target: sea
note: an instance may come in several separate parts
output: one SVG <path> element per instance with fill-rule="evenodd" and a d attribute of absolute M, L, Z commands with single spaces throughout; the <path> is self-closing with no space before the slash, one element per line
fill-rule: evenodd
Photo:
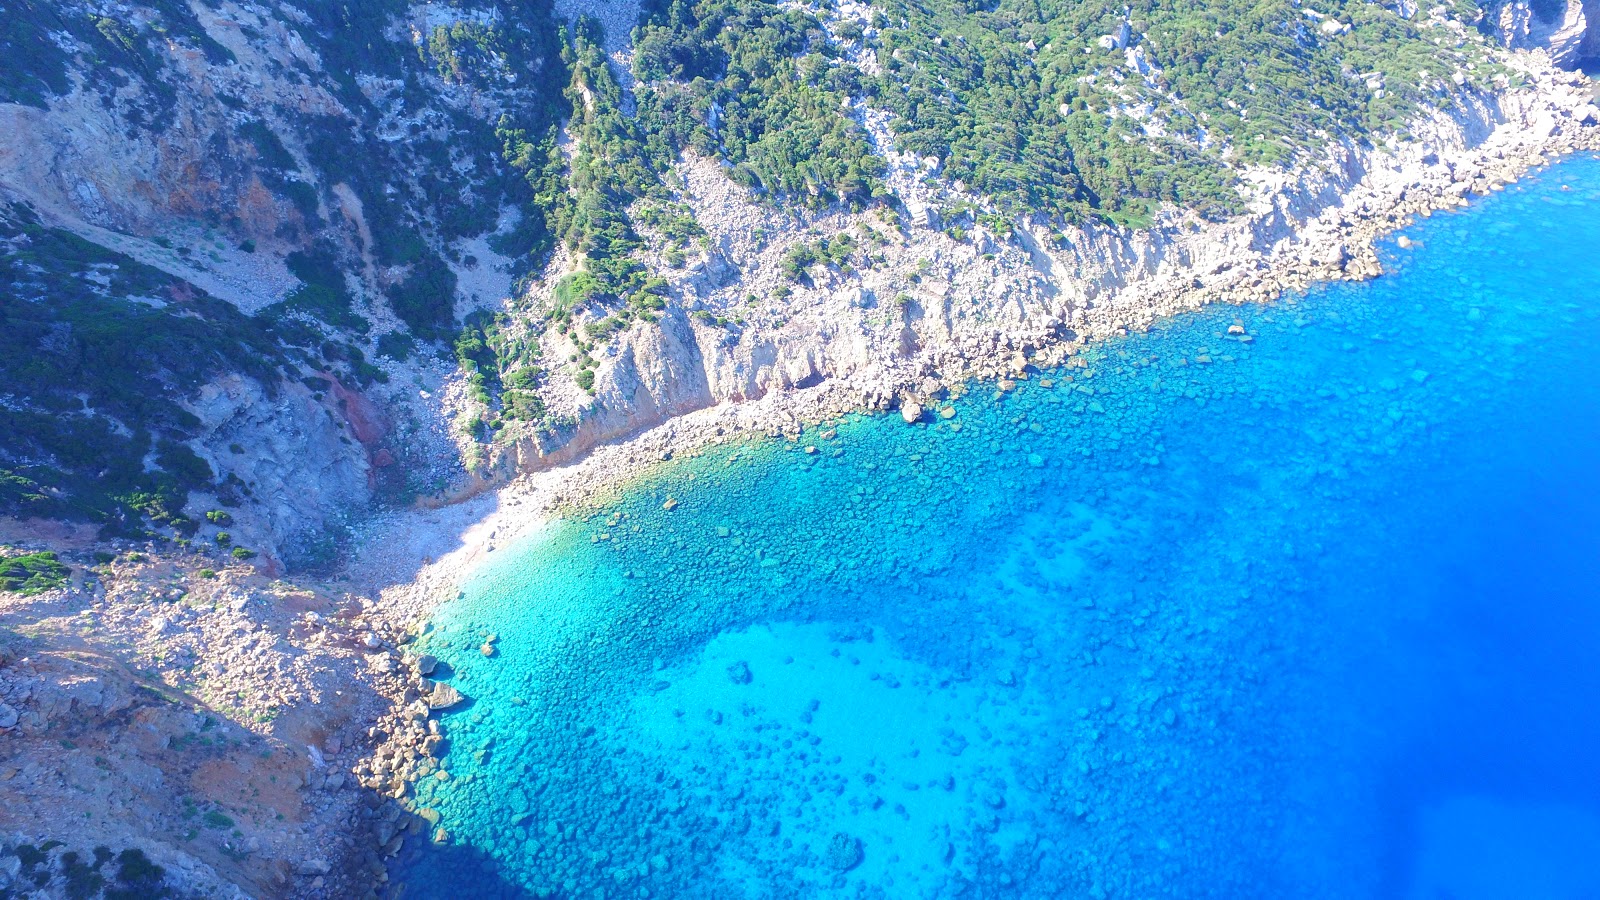
<path fill-rule="evenodd" d="M 557 517 L 489 557 L 437 613 L 418 647 L 470 701 L 438 717 L 446 752 L 409 799 L 431 824 L 411 839 L 390 873 L 390 897 L 735 898 L 1400 898 L 1418 900 L 1600 898 L 1600 156 L 1565 159 L 1461 210 L 1435 214 L 1380 243 L 1385 275 L 1369 282 L 1327 284 L 1265 304 L 1217 304 L 1084 349 L 1065 365 L 1010 383 L 974 382 L 909 426 L 898 413 L 849 415 L 787 439 L 754 439 L 684 453 L 643 473 L 598 513 Z"/>

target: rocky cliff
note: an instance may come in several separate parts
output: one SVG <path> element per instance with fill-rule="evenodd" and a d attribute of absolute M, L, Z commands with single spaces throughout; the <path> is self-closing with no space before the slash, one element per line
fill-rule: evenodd
<path fill-rule="evenodd" d="M 779 195 L 760 182 L 762 169 L 704 138 L 725 125 L 715 103 L 678 153 L 638 125 L 677 96 L 663 40 L 678 41 L 658 11 L 638 57 L 624 34 L 637 9 L 570 24 L 583 9 L 496 0 L 477 4 L 158 2 L 129 6 L 6 0 L 8 69 L 0 90 L 0 198 L 7 206 L 8 315 L 32 323 L 8 359 L 37 355 L 69 380 L 99 379 L 69 428 L 60 414 L 78 401 L 42 383 L 9 395 L 34 426 L 0 443 L 0 514 L 85 519 L 113 539 L 159 534 L 273 566 L 331 565 L 347 527 L 378 505 L 460 495 L 699 408 L 828 386 L 870 404 L 989 368 L 991 362 L 1135 325 L 1203 298 L 1265 295 L 1264 271 L 1370 274 L 1372 257 L 1335 246 L 1354 184 L 1373 181 L 1372 204 L 1410 182 L 1473 185 L 1475 176 L 1450 162 L 1500 130 L 1573 131 L 1586 114 L 1574 88 L 1543 64 L 1490 56 L 1468 20 L 1378 11 L 1462 47 L 1420 82 L 1351 69 L 1344 80 L 1378 110 L 1398 91 L 1430 98 L 1406 132 L 1327 134 L 1272 165 L 1242 163 L 1242 147 L 1196 144 L 1234 199 L 1231 216 L 1160 201 L 1088 218 L 1010 208 L 944 169 L 953 162 L 905 148 L 907 126 L 850 77 L 887 76 L 886 21 L 864 4 L 786 13 L 806 59 L 858 74 L 819 87 L 843 103 L 813 169 L 847 163 L 877 199 Z M 1098 74 L 1123 86 L 1095 95 L 1157 139 L 1187 108 L 1144 48 L 1159 40 L 1121 23 L 1123 44 Z M 1506 44 L 1544 47 L 1563 61 L 1581 52 L 1585 12 L 1575 0 L 1559 15 L 1510 5 L 1489 9 Z M 1319 13 L 1316 41 L 1341 41 L 1349 26 Z M 137 384 L 159 411 L 109 387 Z M 16 362 L 4 378 L 29 383 Z M 104 347 L 139 347 L 126 359 Z"/>
<path fill-rule="evenodd" d="M 0 5 L 8 62 L 0 86 L 0 198 L 6 217 L 7 315 L 36 322 L 39 336 L 14 348 L 16 357 L 45 353 L 63 383 L 82 379 L 87 358 L 109 385 L 142 383 L 159 395 L 163 413 L 90 395 L 82 412 L 99 427 L 143 443 L 183 445 L 185 465 L 169 464 L 157 453 L 110 484 L 93 476 L 98 460 L 78 460 L 61 448 L 83 437 L 65 433 L 58 402 L 7 369 L 10 402 L 41 420 L 29 439 L 0 439 L 0 471 L 13 493 L 0 495 L 0 515 L 86 518 L 110 537 L 137 538 L 151 532 L 212 543 L 220 530 L 268 565 L 326 563 L 345 519 L 362 515 L 375 502 L 432 493 L 461 474 L 461 461 L 431 398 L 447 378 L 437 365 L 463 314 L 504 301 L 529 254 L 550 243 L 529 181 L 505 174 L 497 128 L 549 128 L 561 87 L 539 78 L 560 65 L 548 6 L 488 3 L 470 10 L 406 3 L 279 5 L 259 3 L 43 4 L 14 0 Z M 195 343 L 183 320 L 220 301 L 248 354 Z M 107 355 L 90 334 L 135 353 Z M 47 334 L 57 335 L 59 361 L 50 361 Z"/>
<path fill-rule="evenodd" d="M 497 456 L 501 476 L 562 462 L 600 443 L 639 431 L 690 410 L 790 393 L 802 409 L 806 394 L 848 393 L 856 406 L 879 407 L 927 395 L 973 376 L 1010 373 L 1032 363 L 1057 363 L 1082 340 L 1146 326 L 1155 318 L 1208 302 L 1258 300 L 1314 278 L 1363 278 L 1379 274 L 1378 262 L 1364 239 L 1442 194 L 1456 200 L 1490 191 L 1556 138 L 1585 142 L 1600 118 L 1578 79 L 1548 68 L 1529 67 L 1525 90 L 1460 95 L 1451 110 L 1415 123 L 1410 141 L 1374 147 L 1353 142 L 1331 145 L 1293 169 L 1251 171 L 1249 212 L 1218 224 L 1174 211 L 1154 227 L 1137 231 L 1099 223 L 1067 228 L 1041 219 L 1019 221 L 1005 231 L 979 225 L 958 239 L 926 217 L 836 213 L 810 217 L 772 210 L 731 187 L 713 162 L 689 158 L 681 167 L 683 198 L 710 233 L 705 257 L 671 280 L 671 308 L 656 327 L 629 329 L 601 352 L 593 399 L 576 395 L 575 425 L 556 432 L 514 429 Z M 782 260 L 816 235 L 854 235 L 866 250 L 846 265 L 817 267 L 800 283 L 786 283 Z M 915 184 L 912 203 L 923 210 L 952 205 L 952 191 Z M 556 353 L 577 352 L 576 344 L 555 341 Z"/>
<path fill-rule="evenodd" d="M 1537 49 L 1546 51 L 1554 64 L 1565 68 L 1575 68 L 1600 59 L 1600 5 L 1593 0 L 1554 0 L 1537 3 L 1522 1 L 1489 6 L 1485 20 L 1490 31 L 1504 47 L 1520 49 Z"/>

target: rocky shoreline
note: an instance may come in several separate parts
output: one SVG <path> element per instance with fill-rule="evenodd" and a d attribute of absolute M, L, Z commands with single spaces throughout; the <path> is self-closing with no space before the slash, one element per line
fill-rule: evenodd
<path fill-rule="evenodd" d="M 379 598 L 369 608 L 370 620 L 404 675 L 388 680 L 393 706 L 369 731 L 377 747 L 355 770 L 360 784 L 388 798 L 371 816 L 377 826 L 364 845 L 351 846 L 343 868 L 355 874 L 377 871 L 401 834 L 442 842 L 450 840 L 431 810 L 409 808 L 407 786 L 419 778 L 440 776 L 436 757 L 442 738 L 434 711 L 452 704 L 459 696 L 428 678 L 428 659 L 405 651 L 437 605 L 457 596 L 457 584 L 480 560 L 555 516 L 591 511 L 653 464 L 720 442 L 764 437 L 797 437 L 800 429 L 854 411 L 900 409 L 910 422 L 931 402 L 974 380 L 1023 380 L 1039 369 L 1069 365 L 1080 347 L 1210 303 L 1264 302 L 1320 281 L 1369 279 L 1383 274 L 1374 246 L 1376 239 L 1439 211 L 1460 208 L 1569 153 L 1600 150 L 1600 117 L 1582 77 L 1535 66 L 1528 70 L 1534 86 L 1500 99 L 1499 121 L 1482 105 L 1472 111 L 1482 119 L 1465 122 L 1440 116 L 1418 128 L 1419 140 L 1387 150 L 1331 149 L 1321 183 L 1307 172 L 1262 184 L 1263 198 L 1248 217 L 1208 229 L 1194 245 L 1238 250 L 1240 232 L 1249 234 L 1247 264 L 1206 271 L 1202 258 L 1181 277 L 1163 276 L 1128 284 L 1111 302 L 1086 309 L 1069 324 L 1047 318 L 1013 330 L 966 335 L 934 351 L 862 370 L 809 387 L 693 410 L 633 433 L 585 447 L 582 453 L 538 454 L 517 464 L 535 467 L 466 500 L 459 516 L 436 511 L 399 516 L 368 531 L 363 541 L 369 549 L 350 570 L 353 581 Z M 1316 211 L 1294 226 L 1281 198 L 1309 187 Z M 431 547 L 418 547 L 416 516 L 426 517 L 423 530 L 443 528 Z M 391 577 L 395 571 L 415 572 L 410 581 Z"/>
<path fill-rule="evenodd" d="M 0 652 L 0 732 L 42 758 L 64 741 L 81 743 L 85 773 L 98 771 L 97 758 L 127 763 L 114 803 L 142 821 L 195 830 L 198 842 L 167 847 L 151 837 L 144 849 L 197 893 L 329 897 L 354 897 L 383 892 L 390 862 L 411 842 L 449 840 L 432 811 L 414 806 L 410 786 L 421 777 L 441 777 L 439 711 L 459 699 L 412 647 L 432 614 L 480 560 L 556 517 L 594 509 L 652 465 L 724 441 L 797 436 L 802 427 L 855 411 L 898 409 L 907 418 L 973 380 L 1021 380 L 1041 369 L 1071 364 L 1079 348 L 1206 304 L 1262 302 L 1323 280 L 1361 280 L 1382 274 L 1373 241 L 1425 215 L 1460 207 L 1567 153 L 1600 150 L 1600 116 L 1590 82 L 1519 55 L 1528 85 L 1499 97 L 1463 97 L 1456 114 L 1416 123 L 1413 141 L 1381 149 L 1338 144 L 1297 171 L 1254 175 L 1250 213 L 1224 223 L 1202 223 L 1178 216 L 1145 234 L 1095 226 L 1054 234 L 1046 223 L 1022 223 L 1010 237 L 980 232 L 960 246 L 928 223 L 909 223 L 895 252 L 908 265 L 931 254 L 948 266 L 939 288 L 922 281 L 905 306 L 867 332 L 858 331 L 860 284 L 826 280 L 793 304 L 821 303 L 818 319 L 750 323 L 742 346 L 771 348 L 778 360 L 759 379 L 737 360 L 700 359 L 722 381 L 691 397 L 644 389 L 614 366 L 611 397 L 649 399 L 643 407 L 622 402 L 559 444 L 514 442 L 484 478 L 447 505 L 390 514 L 363 527 L 352 564 L 332 579 L 289 584 L 239 566 L 211 573 L 207 559 L 130 546 L 98 572 L 39 600 L 4 600 L 0 621 L 27 639 Z M 0 836 L 55 808 L 114 800 L 73 792 L 65 779 L 24 767 L 0 771 L 14 797 Z M 226 811 L 185 804 L 142 757 L 159 751 L 201 792 L 234 778 L 263 792 Z M 962 318 L 951 311 L 965 292 L 992 282 L 1017 288 L 990 298 L 1006 316 Z M 140 736 L 128 745 L 88 743 L 95 721 Z M 108 823 L 82 827 L 87 841 L 134 840 Z M 95 650 L 82 638 L 92 628 L 99 645 L 124 649 L 132 664 Z M 921 340 L 901 343 L 913 312 L 923 315 Z M 679 322 L 708 347 L 722 339 L 699 324 Z M 878 349 L 844 353 L 844 334 Z M 207 710 L 228 710 L 227 721 L 205 726 Z M 743 260 L 756 266 L 782 247 Z M 724 289 L 704 286 L 708 304 Z"/>

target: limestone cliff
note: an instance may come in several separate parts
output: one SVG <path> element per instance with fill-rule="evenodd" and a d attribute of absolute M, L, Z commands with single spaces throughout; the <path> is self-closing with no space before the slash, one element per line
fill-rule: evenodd
<path fill-rule="evenodd" d="M 682 165 L 683 197 L 710 232 L 705 256 L 672 280 L 671 310 L 658 325 L 629 329 L 602 351 L 594 398 L 569 393 L 575 424 L 558 431 L 528 429 L 503 445 L 497 476 L 565 461 L 599 443 L 638 431 L 686 410 L 792 393 L 803 408 L 805 390 L 819 386 L 853 395 L 858 406 L 882 406 L 973 376 L 1011 371 L 1030 362 L 1059 361 L 1077 340 L 1146 326 L 1155 318 L 1211 301 L 1263 299 L 1312 278 L 1361 278 L 1379 274 L 1378 262 L 1352 228 L 1392 220 L 1404 199 L 1484 193 L 1511 169 L 1500 163 L 1563 134 L 1576 141 L 1600 121 L 1579 83 L 1562 73 L 1532 69 L 1538 86 L 1526 91 L 1461 96 L 1455 112 L 1416 123 L 1412 141 L 1377 148 L 1353 143 L 1334 145 L 1290 171 L 1252 171 L 1249 212 L 1214 224 L 1175 211 L 1153 228 L 1137 231 L 1098 224 L 1064 229 L 1043 220 L 1017 222 L 1008 235 L 978 225 L 962 240 L 912 216 L 834 213 L 810 218 L 772 210 L 732 188 L 714 163 L 691 157 Z M 786 284 L 781 271 L 785 253 L 816 234 L 870 234 L 875 258 L 859 268 L 815 268 L 803 284 Z M 556 354 L 576 352 L 576 345 L 546 334 Z M 927 209 L 952 202 L 947 194 L 916 198 Z"/>
<path fill-rule="evenodd" d="M 1359 277 L 1376 272 L 1373 256 L 1340 235 L 1408 191 L 1482 188 L 1483 166 L 1460 163 L 1463 150 L 1579 133 L 1590 114 L 1578 85 L 1543 62 L 1510 54 L 1453 56 L 1423 85 L 1437 110 L 1394 132 L 1327 136 L 1273 165 L 1235 165 L 1231 144 L 1213 159 L 1240 195 L 1234 215 L 1154 203 L 1141 226 L 1002 208 L 904 143 L 901 125 L 864 89 L 838 108 L 880 191 L 872 202 L 804 202 L 763 189 L 711 144 L 661 156 L 638 131 L 638 93 L 667 89 L 638 81 L 625 27 L 638 10 L 607 6 L 595 56 L 583 56 L 592 23 L 560 29 L 579 9 L 524 2 L 275 4 L 246 0 L 113 6 L 90 0 L 47 5 L 5 0 L 13 64 L 0 84 L 0 248 L 14 287 L 6 315 L 28 322 L 8 360 L 41 356 L 63 384 L 91 379 L 100 387 L 79 400 L 7 362 L 12 402 L 32 424 L 0 441 L 0 515 L 87 518 L 111 538 L 175 537 L 274 567 L 332 563 L 345 529 L 380 504 L 459 496 L 697 409 L 825 389 L 869 406 L 1029 359 L 1056 360 L 1080 338 L 1117 332 L 1206 299 L 1263 297 L 1293 277 Z M 1505 43 L 1544 48 L 1561 62 L 1582 53 L 1586 11 L 1574 0 L 1559 15 L 1508 4 L 1489 10 Z M 828 46 L 826 59 L 868 75 L 882 69 L 868 6 L 821 10 L 807 41 Z M 1445 10 L 1420 21 L 1405 7 L 1391 16 L 1480 54 L 1481 36 Z M 1149 59 L 1111 56 L 1107 77 L 1159 82 Z M 1344 79 L 1375 104 L 1393 88 L 1381 74 L 1350 71 Z M 614 168 L 649 183 L 648 198 L 601 185 Z M 623 296 L 594 288 L 607 266 L 638 283 Z M 1328 19 L 1317 33 L 1334 41 L 1346 26 Z M 99 455 L 76 459 L 86 440 Z"/>
<path fill-rule="evenodd" d="M 1520 0 L 1490 8 L 1490 27 L 1503 46 L 1519 49 L 1544 49 L 1556 65 L 1566 68 L 1575 68 L 1584 60 L 1594 58 L 1596 51 L 1596 15 L 1600 10 L 1593 0 L 1559 0 L 1555 2 L 1535 3 Z"/>

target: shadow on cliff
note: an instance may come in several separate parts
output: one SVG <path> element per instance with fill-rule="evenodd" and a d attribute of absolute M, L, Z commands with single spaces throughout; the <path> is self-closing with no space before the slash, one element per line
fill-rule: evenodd
<path fill-rule="evenodd" d="M 488 900 L 519 900 L 536 896 L 531 891 L 519 885 L 490 856 L 473 847 L 451 844 L 437 845 L 423 837 L 408 838 L 400 854 L 389 866 L 391 880 L 380 895 L 389 900 L 458 900 L 462 898 L 484 898 Z"/>

